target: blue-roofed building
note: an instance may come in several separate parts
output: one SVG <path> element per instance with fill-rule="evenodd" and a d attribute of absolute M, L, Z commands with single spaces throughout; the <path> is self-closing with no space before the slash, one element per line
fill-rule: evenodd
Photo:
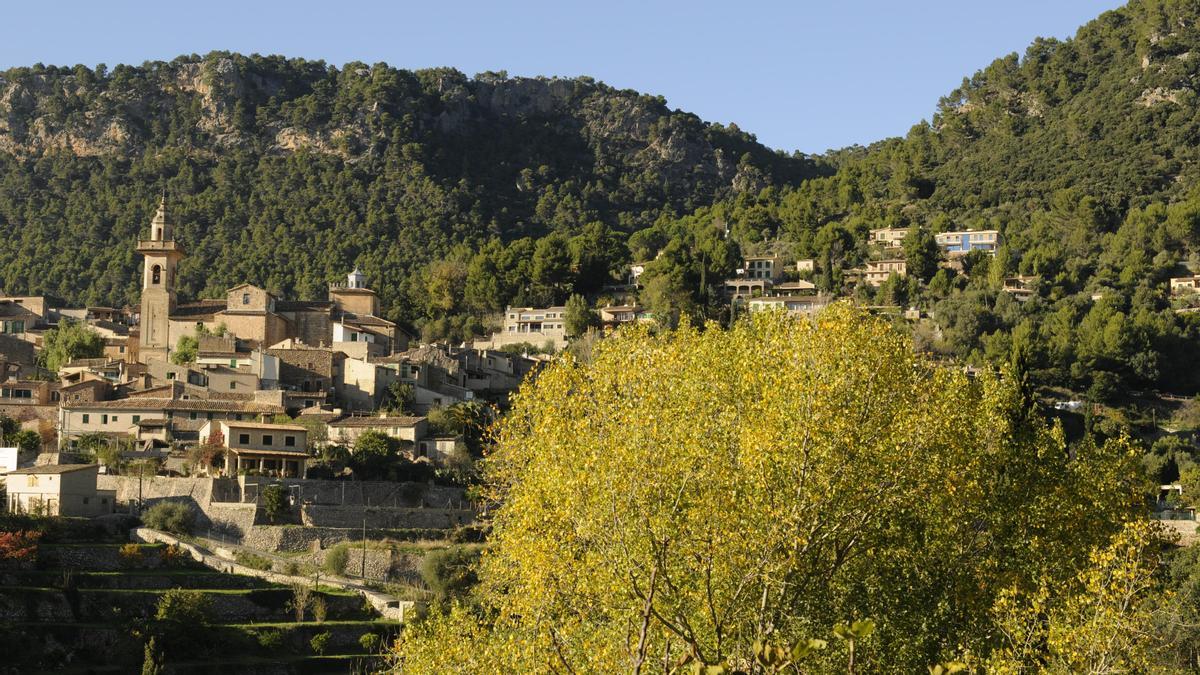
<path fill-rule="evenodd" d="M 977 250 L 985 251 L 994 254 L 999 243 L 999 233 L 995 230 L 966 230 L 940 233 L 936 235 L 936 242 L 949 257 L 958 256 Z"/>

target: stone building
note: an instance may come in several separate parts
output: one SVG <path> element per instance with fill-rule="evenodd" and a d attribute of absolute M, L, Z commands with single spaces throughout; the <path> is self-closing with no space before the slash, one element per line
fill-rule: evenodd
<path fill-rule="evenodd" d="M 257 423 L 223 420 L 215 420 L 206 423 L 199 431 L 201 442 L 219 445 L 226 449 L 223 475 L 234 476 L 250 472 L 281 477 L 304 478 L 307 459 L 307 429 L 301 425 Z"/>
<path fill-rule="evenodd" d="M 151 222 L 151 239 L 139 241 L 137 251 L 144 259 L 140 318 L 139 351 L 143 359 L 165 360 L 173 344 L 169 321 L 176 308 L 175 276 L 178 264 L 186 255 L 182 247 L 173 240 L 173 225 L 167 220 L 164 198 Z"/>
<path fill-rule="evenodd" d="M 110 490 L 97 490 L 98 464 L 55 464 L 18 469 L 7 473 L 7 507 L 10 512 L 31 513 L 52 516 L 77 517 L 92 517 L 113 512 L 115 492 Z"/>
<path fill-rule="evenodd" d="M 204 299 L 187 303 L 178 302 L 175 285 L 177 265 L 187 254 L 173 238 L 173 225 L 168 217 L 164 200 L 151 221 L 149 239 L 140 241 L 137 250 L 144 258 L 138 352 L 143 362 L 165 361 L 182 336 L 194 335 L 201 326 L 211 332 L 226 332 L 251 345 L 266 348 L 287 340 L 317 347 L 328 347 L 336 341 L 353 344 L 367 355 L 386 355 L 407 346 L 407 341 L 394 323 L 382 318 L 377 294 L 366 286 L 365 276 L 356 269 L 348 277 L 348 283 L 331 285 L 328 300 L 291 301 L 280 299 L 266 289 L 245 282 L 227 290 L 223 299 Z"/>
<path fill-rule="evenodd" d="M 566 312 L 565 306 L 553 306 L 544 308 L 522 307 L 508 307 L 505 311 L 501 330 L 485 340 L 476 341 L 476 346 L 480 348 L 496 348 L 514 344 L 528 343 L 536 347 L 551 345 L 555 351 L 566 347 L 567 342 L 565 326 Z"/>

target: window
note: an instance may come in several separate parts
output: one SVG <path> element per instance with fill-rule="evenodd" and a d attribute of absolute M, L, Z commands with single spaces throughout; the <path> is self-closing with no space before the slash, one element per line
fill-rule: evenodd
<path fill-rule="evenodd" d="M 141 418 L 140 415 L 133 415 L 132 420 L 134 424 L 138 424 L 139 423 Z"/>
<path fill-rule="evenodd" d="M 167 379 L 170 380 L 175 380 L 176 378 L 176 373 L 174 372 L 168 372 L 167 375 Z"/>
<path fill-rule="evenodd" d="M 124 345 L 120 345 L 122 346 L 119 346 L 119 353 L 123 354 L 126 352 L 126 348 Z"/>
<path fill-rule="evenodd" d="M 88 414 L 82 414 L 82 423 L 84 424 L 88 424 L 90 420 L 90 415 Z"/>
<path fill-rule="evenodd" d="M 103 413 L 101 423 L 104 424 L 108 424 L 108 415 Z"/>
<path fill-rule="evenodd" d="M 284 437 L 284 445 L 287 447 L 295 447 L 296 443 L 296 436 L 289 435 Z"/>
<path fill-rule="evenodd" d="M 262 438 L 262 444 L 266 446 L 273 445 L 273 436 L 268 434 L 264 434 Z"/>
<path fill-rule="evenodd" d="M 196 420 L 197 418 L 197 412 L 193 411 L 189 413 L 189 419 L 192 420 Z"/>
<path fill-rule="evenodd" d="M 85 497 L 87 496 L 83 497 L 83 502 L 81 502 L 85 505 L 89 504 L 89 497 Z"/>
<path fill-rule="evenodd" d="M 232 381 L 231 381 L 229 385 L 229 389 L 233 390 L 236 389 L 236 382 Z"/>
<path fill-rule="evenodd" d="M 152 284 L 157 285 L 161 283 L 161 274 L 162 270 L 161 266 L 156 264 L 152 268 Z"/>
<path fill-rule="evenodd" d="M 230 359 L 229 366 L 231 368 L 237 368 L 238 362 L 237 364 L 237 359 Z"/>
<path fill-rule="evenodd" d="M 35 475 L 29 475 L 27 479 L 27 487 L 38 487 L 38 477 Z"/>
<path fill-rule="evenodd" d="M 350 342 L 357 342 L 358 340 L 358 334 L 356 333 L 350 333 Z"/>
<path fill-rule="evenodd" d="M 118 419 L 119 418 L 115 415 L 113 416 L 112 416 L 111 420 L 114 424 L 117 423 Z"/>
<path fill-rule="evenodd" d="M 243 445 L 248 445 L 250 442 L 250 438 L 249 434 L 244 434 L 239 434 L 239 443 Z"/>
<path fill-rule="evenodd" d="M 250 303 L 250 294 L 248 293 L 243 293 L 242 296 L 242 304 L 245 305 L 249 305 Z"/>

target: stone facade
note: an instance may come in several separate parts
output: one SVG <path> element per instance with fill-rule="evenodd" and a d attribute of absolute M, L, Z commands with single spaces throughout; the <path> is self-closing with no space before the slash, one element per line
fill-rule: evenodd
<path fill-rule="evenodd" d="M 344 355 L 331 349 L 294 345 L 287 348 L 270 348 L 266 352 L 280 360 L 279 384 L 283 387 L 303 392 L 322 392 L 334 388 L 336 382 L 340 379 L 342 362 Z"/>

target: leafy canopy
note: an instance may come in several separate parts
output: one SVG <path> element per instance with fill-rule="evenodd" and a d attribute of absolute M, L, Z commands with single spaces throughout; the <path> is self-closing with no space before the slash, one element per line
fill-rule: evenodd
<path fill-rule="evenodd" d="M 597 345 L 587 366 L 565 355 L 519 393 L 496 431 L 498 447 L 485 463 L 490 496 L 497 501 L 491 547 L 484 553 L 473 601 L 406 632 L 397 652 L 406 672 L 632 671 L 653 660 L 658 671 L 683 660 L 748 669 L 757 643 L 805 644 L 851 619 L 873 617 L 877 629 L 854 657 L 863 668 L 912 673 L 968 650 L 983 654 L 995 646 L 991 611 L 1000 590 L 1016 579 L 1068 579 L 1088 562 L 1088 554 L 1133 516 L 1136 492 L 1130 451 L 1123 442 L 1077 447 L 1072 460 L 1060 431 L 1022 413 L 1027 403 L 1015 383 L 990 374 L 973 381 L 957 371 L 932 366 L 913 354 L 908 338 L 880 320 L 839 304 L 811 323 L 765 312 L 728 329 L 688 327 L 658 335 L 631 329 Z M 810 657 L 827 666 L 846 661 L 845 644 Z"/>

